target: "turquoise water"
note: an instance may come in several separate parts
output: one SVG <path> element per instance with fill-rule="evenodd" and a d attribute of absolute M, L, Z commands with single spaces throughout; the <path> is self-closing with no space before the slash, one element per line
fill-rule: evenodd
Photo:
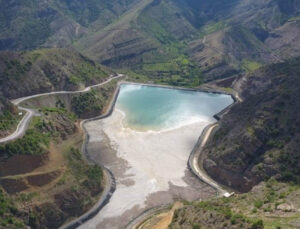
<path fill-rule="evenodd" d="M 119 96 L 116 103 L 116 109 L 121 110 L 126 115 L 123 124 L 128 127 L 144 131 L 148 130 L 152 130 L 156 131 L 166 129 L 176 128 L 185 125 L 203 121 L 213 121 L 213 115 L 219 112 L 234 102 L 230 95 L 181 90 L 128 84 L 121 85 Z"/>

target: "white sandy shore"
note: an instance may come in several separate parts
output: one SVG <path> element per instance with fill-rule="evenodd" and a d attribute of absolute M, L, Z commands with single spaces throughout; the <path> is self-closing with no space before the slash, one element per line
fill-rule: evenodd
<path fill-rule="evenodd" d="M 104 132 L 110 140 L 111 147 L 115 149 L 119 158 L 121 158 L 127 162 L 125 173 L 116 177 L 117 181 L 117 187 L 109 203 L 92 219 L 84 224 L 81 228 L 120 228 L 120 225 L 108 224 L 102 224 L 102 222 L 108 219 L 119 217 L 127 211 L 136 208 L 142 209 L 147 207 L 147 200 L 151 194 L 169 190 L 170 186 L 187 187 L 188 185 L 184 180 L 187 169 L 187 161 L 190 153 L 202 131 L 211 122 L 200 122 L 167 131 L 155 132 L 138 132 L 128 128 L 124 128 L 122 124 L 123 114 L 116 109 L 109 118 L 88 123 L 86 127 L 91 137 L 89 142 L 92 144 L 103 140 L 101 136 Z M 114 165 L 105 165 L 114 172 Z M 177 197 L 181 195 L 178 190 Z"/>

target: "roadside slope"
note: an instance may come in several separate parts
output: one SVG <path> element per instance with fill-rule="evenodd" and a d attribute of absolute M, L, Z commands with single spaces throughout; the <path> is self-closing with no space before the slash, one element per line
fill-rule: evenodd
<path fill-rule="evenodd" d="M 76 52 L 68 49 L 40 49 L 40 50 L 20 52 L 0 52 L 0 90 L 2 95 L 10 99 L 14 99 L 35 94 L 61 90 L 78 90 L 90 85 L 100 83 L 109 77 L 109 70 Z"/>
<path fill-rule="evenodd" d="M 19 106 L 20 103 L 25 102 L 34 98 L 44 97 L 45 99 L 45 96 L 66 95 L 74 95 L 87 92 L 94 88 L 100 87 L 109 83 L 114 80 L 119 78 L 123 76 L 124 75 L 118 75 L 113 77 L 113 76 L 109 78 L 105 81 L 101 83 L 95 85 L 89 86 L 82 90 L 78 91 L 62 91 L 46 93 L 38 94 L 30 96 L 19 98 L 12 101 L 13 104 L 18 107 L 18 109 L 23 111 L 26 113 L 25 114 L 18 124 L 16 130 L 10 135 L 0 139 L 0 143 L 5 143 L 11 141 L 12 141 L 23 136 L 24 135 L 29 124 L 34 115 L 38 115 L 36 111 L 22 106 Z M 76 112 L 76 107 L 74 107 L 70 109 Z M 57 100 L 56 103 L 59 101 L 64 104 L 61 100 Z M 102 107 L 100 108 L 99 106 L 99 108 L 96 112 L 100 109 L 102 109 Z M 26 104 L 30 104 L 30 102 Z M 63 105 L 64 107 L 67 105 Z M 80 114 L 76 114 L 79 115 L 80 117 Z M 86 109 L 88 109 L 87 106 Z M 71 106 L 73 105 L 68 105 Z"/>

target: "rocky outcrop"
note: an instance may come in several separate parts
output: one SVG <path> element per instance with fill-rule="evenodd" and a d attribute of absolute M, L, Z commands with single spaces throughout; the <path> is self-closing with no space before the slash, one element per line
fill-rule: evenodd
<path fill-rule="evenodd" d="M 49 111 L 45 111 L 44 113 L 46 114 L 45 117 L 39 125 L 38 127 L 39 131 L 46 133 L 51 133 L 51 134 L 56 136 L 57 135 L 63 140 L 64 140 L 69 136 L 75 133 L 78 129 L 72 118 L 71 114 L 64 114 L 65 111 L 58 112 L 56 113 Z"/>
<path fill-rule="evenodd" d="M 209 175 L 211 175 L 215 180 L 222 181 L 221 183 L 227 186 L 232 187 L 242 192 L 246 192 L 250 190 L 255 184 L 257 184 L 258 179 L 257 178 L 250 175 L 251 176 L 250 178 L 243 174 L 236 173 L 232 171 L 225 169 L 221 167 L 214 161 L 210 159 L 206 159 L 205 161 L 204 159 L 203 167 Z"/>

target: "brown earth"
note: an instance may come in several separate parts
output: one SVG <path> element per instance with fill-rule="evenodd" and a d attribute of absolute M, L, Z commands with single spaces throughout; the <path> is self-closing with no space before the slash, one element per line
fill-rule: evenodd
<path fill-rule="evenodd" d="M 39 187 L 40 188 L 47 185 L 51 183 L 61 175 L 61 171 L 55 171 L 47 173 L 49 172 L 35 175 L 25 175 L 9 178 L 2 178 L 1 181 L 1 185 L 7 193 L 11 194 L 15 194 L 26 191 L 28 193 L 36 191 L 40 191 Z"/>
<path fill-rule="evenodd" d="M 47 163 L 46 163 L 39 167 L 34 170 L 33 172 L 38 173 L 48 171 L 52 171 L 58 169 L 59 169 L 65 165 L 64 159 L 62 154 L 59 150 L 55 143 L 51 143 L 49 149 L 49 151 Z"/>
<path fill-rule="evenodd" d="M 23 179 L 12 179 L 6 178 L 8 179 L 1 179 L 1 185 L 7 193 L 12 194 L 13 194 L 26 190 L 28 187 Z"/>
<path fill-rule="evenodd" d="M 50 183 L 58 177 L 61 173 L 60 171 L 55 171 L 53 172 L 47 173 L 45 174 L 35 175 L 27 177 L 27 180 L 30 185 L 37 186 L 41 187 L 42 186 L 46 185 Z"/>
<path fill-rule="evenodd" d="M 40 191 L 44 186 L 49 184 L 61 175 L 66 171 L 66 161 L 62 153 L 63 147 L 72 144 L 69 142 L 79 139 L 80 143 L 81 141 L 82 132 L 78 132 L 77 134 L 73 135 L 66 140 L 66 144 L 62 144 L 62 145 L 58 142 L 54 142 L 50 143 L 49 150 L 48 154 L 38 155 L 15 155 L 7 159 L 3 159 L 0 163 L 0 176 L 3 178 L 1 183 L 4 189 L 11 193 L 18 193 L 23 191 L 30 192 Z M 78 145 L 74 142 L 74 146 Z M 23 184 L 22 186 L 19 184 Z"/>
<path fill-rule="evenodd" d="M 71 148 L 80 149 L 82 142 L 82 132 L 78 131 L 74 134 L 69 136 L 66 140 L 62 141 L 52 142 L 50 146 L 46 161 L 39 168 L 31 168 L 29 173 L 19 174 L 12 176 L 2 177 L 1 182 L 2 188 L 10 195 L 18 210 L 18 218 L 24 220 L 25 225 L 29 225 L 33 228 L 57 228 L 69 219 L 74 217 L 78 217 L 91 207 L 99 197 L 103 188 L 103 183 L 89 177 L 89 172 L 92 167 L 86 164 L 81 157 L 80 151 L 75 151 L 78 153 L 72 153 Z"/>
<path fill-rule="evenodd" d="M 33 192 L 40 191 L 40 188 L 53 182 L 57 178 L 59 177 L 64 169 L 64 165 L 65 163 L 62 155 L 53 144 L 50 144 L 49 153 L 42 155 L 17 155 L 10 158 L 5 162 L 2 162 L 1 171 L 3 171 L 1 175 L 2 175 L 1 186 L 10 194 L 14 194 L 25 191 L 28 192 Z"/>
<path fill-rule="evenodd" d="M 14 176 L 17 175 L 27 176 L 31 174 L 47 172 L 48 171 L 52 171 L 64 165 L 63 155 L 58 151 L 57 147 L 55 147 L 54 143 L 50 143 L 49 153 L 41 155 L 15 155 L 7 159 L 3 159 L 0 163 L 0 177 Z"/>
<path fill-rule="evenodd" d="M 173 206 L 169 211 L 161 213 L 152 217 L 141 225 L 136 228 L 139 229 L 167 229 L 170 224 L 171 224 L 175 210 L 176 210 L 183 207 L 183 204 L 180 202 L 175 202 Z"/>
<path fill-rule="evenodd" d="M 51 153 L 47 154 L 41 155 L 15 155 L 7 159 L 2 159 L 0 162 L 0 177 L 22 174 L 31 172 L 36 169 L 43 166 L 49 161 L 49 157 Z"/>

